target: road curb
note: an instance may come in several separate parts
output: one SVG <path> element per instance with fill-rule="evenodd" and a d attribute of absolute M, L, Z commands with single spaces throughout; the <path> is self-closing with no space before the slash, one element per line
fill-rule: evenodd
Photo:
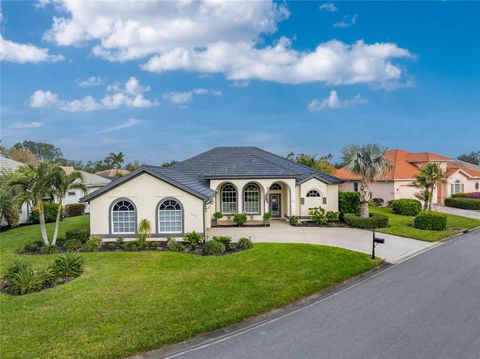
<path fill-rule="evenodd" d="M 174 358 L 188 351 L 199 349 L 204 346 L 223 339 L 258 327 L 307 307 L 336 294 L 348 288 L 358 284 L 376 275 L 393 266 L 394 265 L 390 263 L 385 262 L 368 271 L 353 277 L 294 302 L 253 317 L 249 318 L 220 329 L 198 335 L 192 338 L 178 343 L 167 345 L 161 348 L 127 357 L 126 359 L 161 359 Z"/>

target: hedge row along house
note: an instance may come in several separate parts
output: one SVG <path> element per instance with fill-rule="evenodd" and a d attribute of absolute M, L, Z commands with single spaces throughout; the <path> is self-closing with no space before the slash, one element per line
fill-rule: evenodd
<path fill-rule="evenodd" d="M 393 168 L 386 172 L 384 176 L 373 183 L 369 183 L 369 188 L 371 192 L 371 198 L 380 198 L 386 201 L 403 198 L 415 198 L 415 195 L 419 190 L 412 185 L 422 166 L 430 162 L 434 162 L 439 163 L 441 168 L 445 175 L 445 181 L 438 183 L 433 195 L 433 204 L 442 204 L 445 198 L 451 197 L 454 193 L 479 191 L 480 187 L 480 166 L 471 164 L 438 154 L 426 152 L 418 153 L 413 153 L 398 149 L 393 150 L 388 150 L 385 155 L 393 164 Z M 345 167 L 335 170 L 334 175 L 344 181 L 340 186 L 340 191 L 360 191 L 360 177 L 347 170 Z"/>
<path fill-rule="evenodd" d="M 321 207 L 327 210 L 338 211 L 338 191 L 341 180 L 324 172 L 298 164 L 282 157 L 255 147 L 217 147 L 167 168 L 146 165 L 112 182 L 82 199 L 90 204 L 90 234 L 108 238 L 124 237 L 131 238 L 136 236 L 139 219 L 148 219 L 152 225 L 152 238 L 183 237 L 184 233 L 194 231 L 203 234 L 210 227 L 214 212 L 222 212 L 224 218 L 231 217 L 237 213 L 245 213 L 248 221 L 261 221 L 264 212 L 271 212 L 273 218 L 287 220 L 291 215 L 308 218 L 309 208 Z"/>

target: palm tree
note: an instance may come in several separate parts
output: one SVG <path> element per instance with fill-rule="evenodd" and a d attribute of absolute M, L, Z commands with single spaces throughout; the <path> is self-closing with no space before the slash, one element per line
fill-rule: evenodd
<path fill-rule="evenodd" d="M 424 209 L 432 210 L 433 193 L 439 181 L 445 180 L 445 177 L 443 171 L 438 163 L 428 163 L 421 168 L 413 184 L 417 188 L 421 189 L 420 193 L 416 198 L 422 198 L 424 203 Z"/>
<path fill-rule="evenodd" d="M 70 190 L 77 189 L 81 190 L 85 195 L 87 192 L 87 188 L 83 175 L 78 171 L 74 171 L 68 174 L 63 170 L 59 167 L 57 167 L 52 183 L 53 187 L 54 193 L 58 201 L 58 206 L 54 232 L 52 241 L 52 245 L 55 245 L 56 243 L 58 232 L 63 206 L 62 206 L 64 198 Z"/>
<path fill-rule="evenodd" d="M 139 222 L 138 235 L 139 243 L 141 248 L 143 248 L 151 232 L 152 227 L 150 221 L 147 219 L 143 219 Z"/>
<path fill-rule="evenodd" d="M 342 159 L 345 164 L 345 168 L 355 174 L 361 176 L 360 197 L 361 206 L 360 213 L 360 217 L 369 218 L 369 211 L 368 207 L 370 198 L 370 193 L 368 184 L 380 178 L 386 171 L 392 167 L 392 163 L 385 157 L 386 148 L 373 144 L 361 145 L 363 146 L 351 145 L 347 146 L 342 149 Z"/>
<path fill-rule="evenodd" d="M 10 183 L 11 186 L 16 186 L 17 190 L 18 190 L 20 203 L 28 202 L 33 205 L 34 209 L 38 209 L 41 235 L 45 245 L 50 245 L 46 229 L 44 207 L 44 198 L 49 197 L 53 198 L 54 192 L 52 185 L 55 177 L 57 166 L 43 162 L 42 162 L 37 165 L 27 165 L 20 167 L 17 171 L 17 176 Z"/>
<path fill-rule="evenodd" d="M 124 156 L 125 156 L 122 152 L 116 153 L 111 152 L 107 157 L 107 161 L 111 163 L 114 168 L 118 170 L 124 162 Z"/>

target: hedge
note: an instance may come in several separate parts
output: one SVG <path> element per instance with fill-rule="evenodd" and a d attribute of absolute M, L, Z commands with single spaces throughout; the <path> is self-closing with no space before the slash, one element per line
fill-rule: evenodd
<path fill-rule="evenodd" d="M 341 218 L 342 218 L 344 214 L 349 213 L 359 213 L 360 211 L 360 193 L 358 192 L 339 192 L 339 210 Z"/>
<path fill-rule="evenodd" d="M 81 203 L 76 203 L 78 204 L 68 204 L 64 206 L 64 215 L 67 217 L 79 216 L 84 214 L 85 210 L 85 205 Z"/>
<path fill-rule="evenodd" d="M 421 205 L 420 201 L 413 199 L 397 199 L 399 200 L 394 200 L 392 204 L 392 209 L 393 213 L 403 215 L 410 216 L 414 216 L 418 214 L 421 210 Z"/>
<path fill-rule="evenodd" d="M 344 213 L 344 219 L 345 223 L 353 227 L 367 229 L 382 228 L 388 226 L 389 218 L 388 216 L 381 214 L 374 213 L 370 213 L 369 218 L 363 218 L 358 215 L 354 213 Z"/>
<path fill-rule="evenodd" d="M 447 218 L 446 214 L 438 212 L 432 211 L 421 211 L 418 215 L 414 217 L 413 222 L 413 227 L 418 229 L 431 230 L 445 230 L 447 222 Z"/>
<path fill-rule="evenodd" d="M 452 195 L 452 197 L 466 198 L 479 199 L 480 199 L 480 192 L 472 192 L 468 193 L 464 192 L 466 193 L 457 193 Z"/>
<path fill-rule="evenodd" d="M 469 198 L 455 197 L 445 198 L 444 203 L 445 205 L 451 207 L 464 209 L 473 210 L 480 210 L 480 199 Z"/>
<path fill-rule="evenodd" d="M 86 242 L 90 238 L 90 234 L 88 230 L 83 230 L 78 229 L 74 230 L 68 230 L 65 235 L 66 241 L 75 240 L 79 240 L 82 244 Z"/>
<path fill-rule="evenodd" d="M 58 204 L 51 202 L 44 202 L 44 210 L 46 224 L 47 223 L 55 222 L 57 214 Z M 39 214 L 37 209 L 33 209 L 29 217 L 29 222 L 33 224 L 38 224 L 39 222 Z"/>

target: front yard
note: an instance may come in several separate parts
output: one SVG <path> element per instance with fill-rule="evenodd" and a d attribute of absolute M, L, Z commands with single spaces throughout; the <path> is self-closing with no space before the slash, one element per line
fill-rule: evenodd
<path fill-rule="evenodd" d="M 367 255 L 338 248 L 304 244 L 256 244 L 252 250 L 219 257 L 203 257 L 171 252 L 108 252 L 82 253 L 86 261 L 85 273 L 73 281 L 41 292 L 15 297 L 0 293 L 1 358 L 116 358 L 144 351 L 182 340 L 200 333 L 216 329 L 291 302 L 370 269 L 381 263 L 380 259 L 372 262 Z M 49 263 L 55 255 L 19 255 L 14 252 L 27 241 L 39 238 L 39 227 L 35 225 L 13 229 L 1 234 L 0 247 L 1 262 L 0 267 L 2 276 L 15 259 L 21 258 L 34 264 Z M 88 227 L 88 216 L 66 218 L 61 225 L 61 231 Z M 48 225 L 49 233 L 54 226 Z"/>
<path fill-rule="evenodd" d="M 480 226 L 480 220 L 470 218 L 447 214 L 447 228 L 442 231 L 423 230 L 415 228 L 412 225 L 413 217 L 409 216 L 394 214 L 391 207 L 378 207 L 370 206 L 370 213 L 378 213 L 386 215 L 389 217 L 389 227 L 376 229 L 380 232 L 426 241 L 434 242 L 458 233 L 465 229 L 471 229 Z"/>

